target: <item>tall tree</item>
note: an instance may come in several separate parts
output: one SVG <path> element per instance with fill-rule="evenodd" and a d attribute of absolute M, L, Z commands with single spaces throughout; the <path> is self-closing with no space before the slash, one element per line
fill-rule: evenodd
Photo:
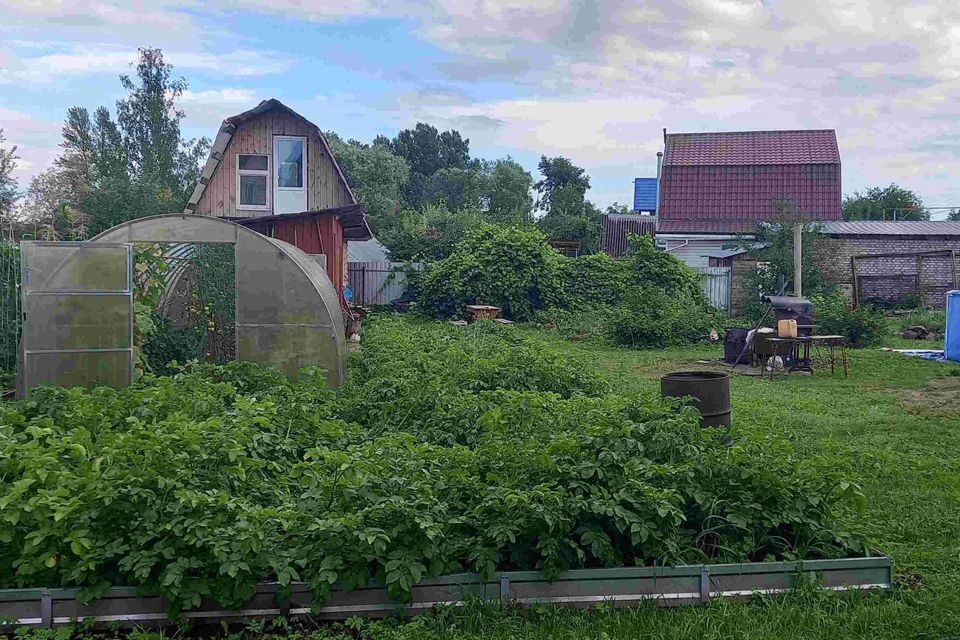
<path fill-rule="evenodd" d="M 571 160 L 560 156 L 551 158 L 542 155 L 538 167 L 543 178 L 533 186 L 538 193 L 537 208 L 548 213 L 563 213 L 571 215 L 581 214 L 586 192 L 590 187 L 590 180 L 584 169 L 573 164 Z"/>
<path fill-rule="evenodd" d="M 484 201 L 483 205 L 488 218 L 495 222 L 510 222 L 523 224 L 532 222 L 532 214 L 533 200 L 531 196 L 533 181 L 531 174 L 509 157 L 504 159 L 483 163 L 483 172 L 484 180 L 482 197 Z"/>
<path fill-rule="evenodd" d="M 414 128 L 400 131 L 397 136 L 388 142 L 380 135 L 374 141 L 374 146 L 388 146 L 391 152 L 405 159 L 410 164 L 410 176 L 405 189 L 406 202 L 410 206 L 417 207 L 430 200 L 429 179 L 440 169 L 466 169 L 470 163 L 469 146 L 469 139 L 465 139 L 455 130 L 440 132 L 434 127 L 425 123 L 417 123 Z"/>
<path fill-rule="evenodd" d="M 849 220 L 929 220 L 929 212 L 924 209 L 922 200 L 916 193 L 892 183 L 887 188 L 872 187 L 863 192 L 855 192 L 851 195 L 845 197 L 842 204 L 843 218 Z"/>
<path fill-rule="evenodd" d="M 391 217 L 399 212 L 403 205 L 403 189 L 409 179 L 410 167 L 406 160 L 392 153 L 387 144 L 365 144 L 353 139 L 345 141 L 333 132 L 326 132 L 325 136 L 354 193 L 367 210 L 375 233 L 387 223 Z"/>
<path fill-rule="evenodd" d="M 536 222 L 549 240 L 579 241 L 581 245 L 580 250 L 586 253 L 594 253 L 600 250 L 600 238 L 602 230 L 602 212 L 586 199 L 586 192 L 590 187 L 590 179 L 583 168 L 574 165 L 570 159 L 563 157 L 548 158 L 542 155 L 538 166 L 543 178 L 533 186 L 538 193 L 537 207 L 546 213 Z"/>
<path fill-rule="evenodd" d="M 428 203 L 435 204 L 443 203 L 449 210 L 479 209 L 484 186 L 484 176 L 474 168 L 463 168 L 455 167 L 440 169 L 428 178 L 426 189 L 425 198 Z"/>
<path fill-rule="evenodd" d="M 953 209 L 948 212 L 947 219 L 949 221 L 960 221 L 960 209 Z"/>
<path fill-rule="evenodd" d="M 44 177 L 37 190 L 38 202 L 49 202 L 48 195 L 59 192 L 52 184 L 66 184 L 69 210 L 89 221 L 90 231 L 94 233 L 133 218 L 182 210 L 199 179 L 201 163 L 210 146 L 207 139 L 184 140 L 179 126 L 185 114 L 176 106 L 187 86 L 184 79 L 173 77 L 173 67 L 166 62 L 160 49 L 140 49 L 135 76 L 122 75 L 121 83 L 128 94 L 116 103 L 116 121 L 106 107 L 98 107 L 91 116 L 84 107 L 69 108 L 63 130 L 62 151 L 54 166 L 60 175 Z"/>
<path fill-rule="evenodd" d="M 3 129 L 0 127 L 0 216 L 4 220 L 8 220 L 12 216 L 18 193 L 18 184 L 12 172 L 17 168 L 18 157 L 16 153 L 18 146 L 14 145 L 8 149 L 4 146 L 5 138 Z"/>

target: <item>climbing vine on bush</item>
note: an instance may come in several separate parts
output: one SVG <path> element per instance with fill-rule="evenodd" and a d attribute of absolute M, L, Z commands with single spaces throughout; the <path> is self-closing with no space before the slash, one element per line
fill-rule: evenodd
<path fill-rule="evenodd" d="M 559 300 L 562 283 L 562 255 L 545 243 L 544 236 L 537 229 L 488 224 L 484 224 L 467 234 L 465 238 L 455 246 L 449 257 L 429 265 L 424 275 L 420 291 L 420 300 L 426 310 L 439 317 L 448 317 L 462 313 L 466 305 L 487 304 L 501 307 L 505 317 L 517 320 L 529 320 L 537 310 L 555 305 Z"/>

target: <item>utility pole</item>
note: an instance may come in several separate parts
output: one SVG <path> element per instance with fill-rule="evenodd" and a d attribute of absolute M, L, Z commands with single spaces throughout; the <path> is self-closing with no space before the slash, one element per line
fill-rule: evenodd
<path fill-rule="evenodd" d="M 794 297 L 802 297 L 802 244 L 803 222 L 795 222 L 793 228 L 793 254 L 794 276 Z"/>

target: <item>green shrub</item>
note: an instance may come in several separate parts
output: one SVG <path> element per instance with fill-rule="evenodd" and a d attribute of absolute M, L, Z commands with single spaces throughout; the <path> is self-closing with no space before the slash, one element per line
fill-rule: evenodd
<path fill-rule="evenodd" d="M 829 294 L 831 295 L 812 296 L 811 301 L 814 306 L 814 318 L 821 334 L 844 336 L 850 346 L 863 347 L 878 343 L 886 332 L 886 323 L 882 314 L 873 308 L 865 306 L 853 308 L 848 299 L 841 294 Z"/>
<path fill-rule="evenodd" d="M 461 314 L 467 304 L 487 304 L 501 307 L 504 317 L 519 320 L 529 320 L 537 310 L 557 304 L 562 288 L 562 255 L 545 243 L 543 235 L 535 229 L 485 224 L 468 233 L 455 247 L 449 257 L 428 266 L 424 274 L 420 291 L 420 303 L 429 314 L 443 318 Z"/>
<path fill-rule="evenodd" d="M 637 348 L 664 347 L 688 344 L 703 340 L 709 336 L 711 329 L 719 325 L 717 314 L 698 296 L 692 296 L 686 291 L 670 294 L 658 287 L 645 286 L 631 291 L 624 305 L 613 310 L 609 316 L 605 328 L 606 334 L 615 344 Z"/>
<path fill-rule="evenodd" d="M 629 262 L 615 260 L 608 255 L 600 253 L 575 257 L 564 261 L 562 305 L 568 309 L 588 309 L 600 306 L 616 306 L 623 300 L 631 280 L 631 266 Z"/>
<path fill-rule="evenodd" d="M 633 266 L 634 276 L 632 284 L 644 288 L 659 288 L 669 295 L 679 294 L 687 296 L 702 306 L 709 305 L 700 283 L 700 276 L 696 271 L 672 254 L 655 248 L 652 237 L 645 235 L 635 235 L 630 238 L 630 248 L 629 258 Z"/>

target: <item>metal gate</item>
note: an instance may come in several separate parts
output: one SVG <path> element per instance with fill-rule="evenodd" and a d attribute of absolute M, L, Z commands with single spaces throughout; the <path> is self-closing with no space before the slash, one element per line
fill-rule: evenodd
<path fill-rule="evenodd" d="M 87 386 L 105 385 L 119 387 L 130 384 L 133 377 L 133 320 L 132 245 L 124 243 L 98 243 L 23 241 L 21 245 L 21 268 L 23 323 L 20 350 L 18 389 L 21 395 L 36 385 Z"/>
<path fill-rule="evenodd" d="M 700 273 L 701 281 L 701 285 L 705 294 L 709 300 L 712 306 L 727 311 L 730 309 L 731 290 L 731 267 L 696 267 L 697 271 Z"/>
<path fill-rule="evenodd" d="M 419 270 L 423 268 L 421 263 L 413 263 L 409 264 L 385 261 L 368 261 L 366 262 L 348 262 L 348 280 L 354 296 L 354 302 L 361 304 L 374 305 L 386 305 L 403 295 L 406 290 L 406 269 Z"/>

